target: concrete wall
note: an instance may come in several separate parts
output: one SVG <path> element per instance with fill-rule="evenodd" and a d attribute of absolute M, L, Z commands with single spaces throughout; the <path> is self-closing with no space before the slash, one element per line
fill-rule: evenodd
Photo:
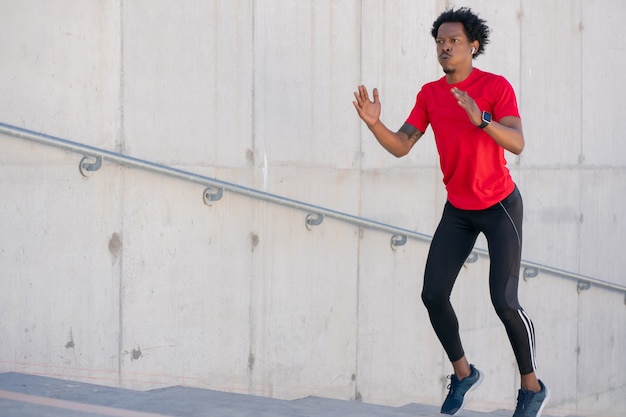
<path fill-rule="evenodd" d="M 439 403 L 445 391 L 445 375 L 451 371 L 419 299 L 427 244 L 413 240 L 392 252 L 388 234 L 329 219 L 309 232 L 303 225 L 306 213 L 228 193 L 210 207 L 202 202 L 203 187 L 154 174 L 107 164 L 87 179 L 77 171 L 82 156 L 0 135 L 0 371 L 26 372 L 142 389 L 178 384 L 286 398 L 316 395 L 388 404 Z M 6 0 L 0 4 L 0 118 L 2 122 L 118 152 L 425 233 L 434 232 L 445 197 L 430 131 L 407 157 L 398 160 L 383 151 L 357 117 L 350 101 L 358 83 L 380 88 L 385 123 L 398 128 L 410 110 L 420 84 L 441 76 L 429 31 L 436 14 L 455 2 L 359 0 L 292 1 Z M 468 1 L 493 27 L 492 42 L 476 66 L 506 75 L 518 92 L 527 144 L 522 157 L 509 156 L 510 167 L 525 199 L 525 259 L 626 285 L 624 248 L 625 124 L 620 105 L 626 89 L 620 70 L 626 63 L 620 28 L 626 17 L 626 4 L 617 0 Z M 538 330 L 540 376 L 553 390 L 552 412 L 615 416 L 626 412 L 624 294 L 598 288 L 577 292 L 576 282 L 545 274 L 521 284 L 520 295 Z M 488 262 L 483 259 L 463 269 L 454 294 L 468 355 L 488 376 L 470 406 L 484 408 L 513 407 L 519 381 L 506 335 L 490 305 L 486 280 Z"/>

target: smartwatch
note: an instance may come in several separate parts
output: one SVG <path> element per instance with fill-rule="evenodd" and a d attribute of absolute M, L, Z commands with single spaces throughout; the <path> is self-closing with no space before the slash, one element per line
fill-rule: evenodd
<path fill-rule="evenodd" d="M 480 125 L 477 127 L 482 129 L 484 128 L 490 124 L 492 120 L 492 115 L 486 111 L 483 111 L 482 114 L 482 121 Z"/>

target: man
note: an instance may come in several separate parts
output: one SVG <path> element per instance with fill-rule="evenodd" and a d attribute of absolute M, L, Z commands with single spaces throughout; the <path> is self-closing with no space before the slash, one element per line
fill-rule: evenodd
<path fill-rule="evenodd" d="M 432 126 L 439 155 L 447 197 L 441 220 L 433 237 L 425 269 L 422 299 L 428 311 L 433 328 L 451 362 L 454 373 L 450 377 L 449 391 L 440 412 L 455 415 L 462 409 L 466 394 L 476 388 L 482 380 L 483 374 L 467 361 L 460 339 L 458 321 L 450 301 L 450 295 L 458 273 L 472 249 L 479 233 L 483 233 L 488 241 L 490 260 L 489 284 L 492 303 L 507 332 L 521 374 L 521 385 L 514 417 L 539 417 L 548 400 L 550 391 L 535 375 L 533 324 L 518 302 L 517 296 L 521 254 L 523 206 L 521 196 L 506 167 L 504 150 L 520 155 L 524 147 L 522 125 L 513 88 L 504 77 L 482 71 L 473 67 L 473 59 L 483 53 L 489 40 L 489 27 L 470 8 L 448 9 L 433 23 L 432 34 L 436 42 L 438 60 L 445 74 L 441 79 L 424 85 L 418 94 L 415 105 L 403 126 L 395 134 L 380 121 L 381 105 L 377 89 L 373 89 L 373 102 L 364 86 L 359 86 L 353 103 L 359 116 L 386 150 L 397 157 L 405 156 L 425 132 L 428 125 Z"/>

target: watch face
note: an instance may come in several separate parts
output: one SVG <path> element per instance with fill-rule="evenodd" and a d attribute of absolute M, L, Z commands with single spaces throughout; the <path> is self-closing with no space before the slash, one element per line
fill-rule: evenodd
<path fill-rule="evenodd" d="M 492 115 L 489 113 L 485 111 L 484 111 L 482 115 L 483 120 L 489 123 L 492 121 Z"/>

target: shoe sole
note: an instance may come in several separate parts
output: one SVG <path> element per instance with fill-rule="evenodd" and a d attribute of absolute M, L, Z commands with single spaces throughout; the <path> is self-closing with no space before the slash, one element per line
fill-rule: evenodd
<path fill-rule="evenodd" d="M 462 402 L 459 409 L 451 416 L 455 416 L 459 414 L 463 409 L 465 404 L 466 396 L 470 393 L 477 389 L 480 384 L 481 384 L 483 379 L 483 373 L 477 370 L 479 374 L 479 378 L 478 379 L 470 388 L 465 394 Z"/>
<path fill-rule="evenodd" d="M 551 396 L 551 394 L 550 390 L 546 387 L 544 385 L 546 392 L 546 397 L 545 397 L 543 402 L 538 411 L 536 417 L 541 417 L 543 411 L 549 400 Z"/>

